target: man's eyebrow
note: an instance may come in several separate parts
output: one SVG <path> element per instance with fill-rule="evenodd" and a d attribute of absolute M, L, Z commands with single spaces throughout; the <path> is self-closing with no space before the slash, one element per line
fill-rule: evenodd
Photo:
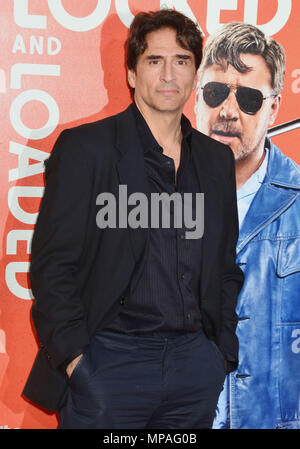
<path fill-rule="evenodd" d="M 159 55 L 149 55 L 145 58 L 149 60 L 158 59 L 162 59 L 163 57 Z"/>
<path fill-rule="evenodd" d="M 176 54 L 175 57 L 182 59 L 191 59 L 193 58 L 189 55 L 185 54 Z M 159 55 L 149 55 L 145 58 L 149 60 L 158 59 L 163 59 L 163 56 Z"/>
<path fill-rule="evenodd" d="M 175 56 L 181 59 L 191 59 L 193 58 L 189 55 L 185 54 L 178 54 Z"/>

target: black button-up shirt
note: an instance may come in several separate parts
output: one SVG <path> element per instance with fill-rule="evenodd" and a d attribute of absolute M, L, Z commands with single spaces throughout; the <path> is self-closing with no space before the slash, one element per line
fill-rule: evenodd
<path fill-rule="evenodd" d="M 201 317 L 199 305 L 201 254 L 202 239 L 185 239 L 185 232 L 191 229 L 184 227 L 184 219 L 181 228 L 174 227 L 174 208 L 171 207 L 170 227 L 161 227 L 161 219 L 159 228 L 150 227 L 151 200 L 148 195 L 149 213 L 148 217 L 149 235 L 149 242 L 148 255 L 143 272 L 135 289 L 124 303 L 123 309 L 106 329 L 111 331 L 141 334 L 150 333 L 173 333 L 197 332 L 201 327 Z M 184 193 L 192 193 L 194 199 L 196 192 L 201 192 L 191 155 L 190 142 L 192 127 L 186 116 L 182 116 L 181 127 L 183 137 L 182 142 L 179 168 L 176 177 L 174 160 L 163 153 L 163 149 L 159 146 L 137 106 L 133 102 L 132 107 L 136 120 L 137 128 L 142 144 L 149 188 L 149 194 L 166 192 L 170 195 L 175 192 Z M 195 219 L 195 201 L 193 201 L 193 219 Z"/>

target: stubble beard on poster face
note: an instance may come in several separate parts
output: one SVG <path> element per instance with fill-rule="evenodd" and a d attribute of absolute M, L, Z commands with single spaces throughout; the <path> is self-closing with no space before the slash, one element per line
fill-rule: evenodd
<path fill-rule="evenodd" d="M 219 133 L 222 134 L 224 133 L 227 136 L 234 136 L 238 141 L 237 145 L 230 146 L 234 154 L 235 161 L 238 162 L 246 160 L 251 154 L 257 150 L 260 146 L 261 141 L 264 140 L 264 136 L 256 142 L 252 140 L 245 140 L 242 132 L 235 126 L 234 122 L 220 120 L 220 121 L 210 126 L 209 132 L 209 136 L 215 135 Z"/>
<path fill-rule="evenodd" d="M 263 145 L 264 147 L 265 135 L 263 135 L 259 140 L 255 141 L 245 141 L 243 140 L 243 136 L 241 136 L 240 142 L 238 146 L 234 148 L 232 148 L 232 150 L 234 154 L 235 162 L 241 162 L 246 160 L 249 156 L 253 155 L 258 152 Z"/>
<path fill-rule="evenodd" d="M 254 150 L 254 149 L 249 148 L 249 147 L 242 144 L 242 143 L 236 148 L 238 149 L 233 150 L 235 161 L 238 162 L 245 160 Z"/>

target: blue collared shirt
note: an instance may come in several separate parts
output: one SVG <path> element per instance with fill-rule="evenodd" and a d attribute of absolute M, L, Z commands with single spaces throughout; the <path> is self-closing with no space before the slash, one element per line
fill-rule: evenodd
<path fill-rule="evenodd" d="M 241 229 L 242 224 L 244 219 L 251 204 L 264 179 L 266 172 L 268 163 L 269 155 L 269 149 L 265 148 L 266 153 L 263 161 L 259 168 L 255 171 L 247 181 L 237 191 L 237 204 L 238 208 L 239 228 Z"/>

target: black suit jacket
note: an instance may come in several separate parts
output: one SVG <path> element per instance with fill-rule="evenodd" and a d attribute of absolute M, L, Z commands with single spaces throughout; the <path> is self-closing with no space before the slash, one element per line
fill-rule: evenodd
<path fill-rule="evenodd" d="M 96 216 L 99 208 L 96 204 L 97 195 L 102 192 L 111 192 L 118 198 L 119 184 L 127 184 L 128 195 L 134 192 L 147 192 L 147 181 L 142 149 L 131 107 L 124 112 L 97 122 L 66 130 L 61 133 L 46 164 L 46 180 L 45 191 L 32 242 L 30 277 L 32 290 L 35 298 L 32 309 L 33 320 L 40 342 L 40 348 L 23 393 L 29 399 L 50 410 L 57 410 L 68 381 L 67 376 L 61 366 L 74 353 L 88 344 L 95 331 L 107 326 L 126 305 L 143 269 L 148 241 L 148 229 L 114 228 L 99 229 L 96 224 Z M 235 332 L 237 321 L 235 310 L 238 295 L 244 275 L 235 263 L 235 247 L 238 235 L 234 160 L 232 150 L 193 129 L 191 144 L 192 155 L 204 198 L 204 210 L 203 263 L 201 269 L 200 307 L 205 334 L 216 342 L 226 359 L 231 361 L 234 368 L 238 362 L 238 342 Z"/>

